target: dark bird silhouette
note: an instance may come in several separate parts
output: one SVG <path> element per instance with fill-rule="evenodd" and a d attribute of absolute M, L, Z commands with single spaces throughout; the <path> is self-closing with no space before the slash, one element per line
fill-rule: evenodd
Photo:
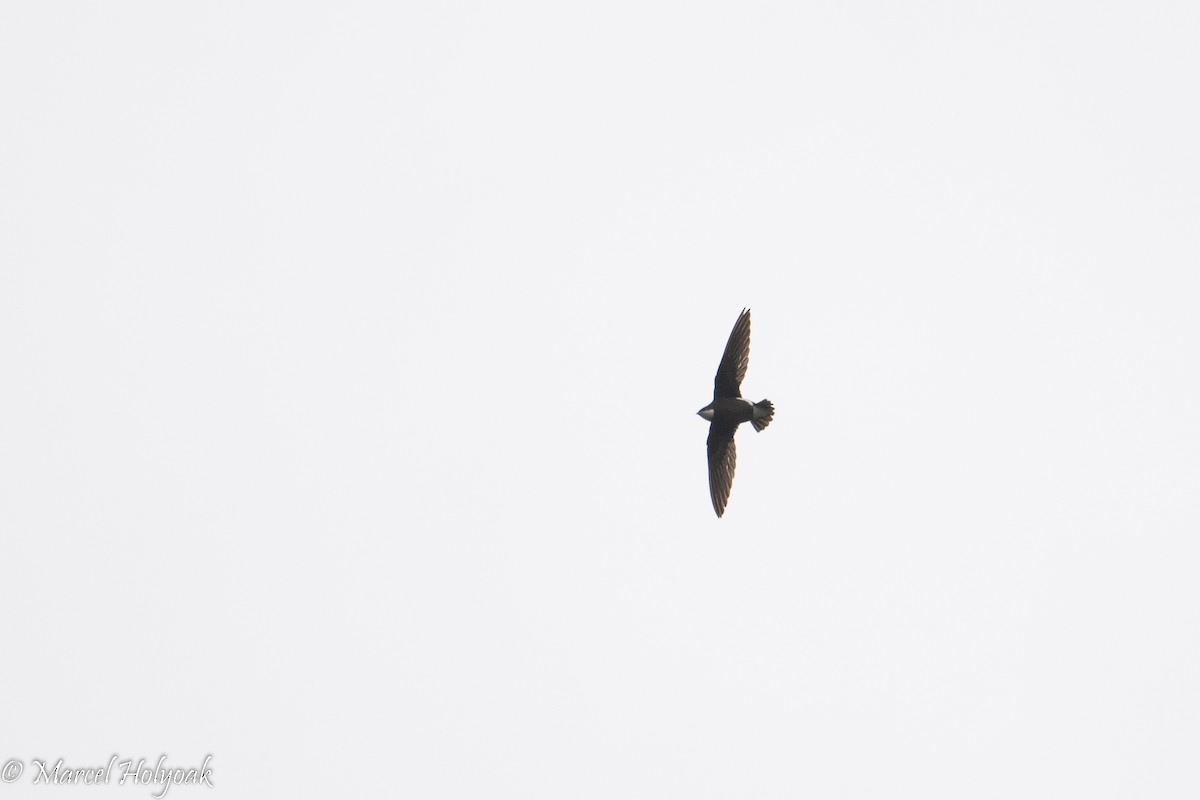
<path fill-rule="evenodd" d="M 710 494 L 717 517 L 722 517 L 729 498 L 736 464 L 735 432 L 741 422 L 750 422 L 756 431 L 763 431 L 773 419 L 774 408 L 771 402 L 765 399 L 757 403 L 742 398 L 740 386 L 748 368 L 750 337 L 750 312 L 745 308 L 739 316 L 731 333 L 715 378 L 713 402 L 699 411 L 698 415 L 711 423 L 707 444 Z"/>

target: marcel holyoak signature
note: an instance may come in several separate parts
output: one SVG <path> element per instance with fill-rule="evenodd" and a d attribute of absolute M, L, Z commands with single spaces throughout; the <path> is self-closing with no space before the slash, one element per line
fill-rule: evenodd
<path fill-rule="evenodd" d="M 105 764 L 97 766 L 69 766 L 62 757 L 56 760 L 33 758 L 28 761 L 33 785 L 129 785 L 151 787 L 151 797 L 162 799 L 173 785 L 191 785 L 213 787 L 211 762 L 212 754 L 206 755 L 199 766 L 177 766 L 169 763 L 167 755 L 163 753 L 151 767 L 146 758 L 122 759 L 115 754 Z M 25 761 L 13 757 L 0 766 L 0 782 L 16 783 L 26 771 Z"/>

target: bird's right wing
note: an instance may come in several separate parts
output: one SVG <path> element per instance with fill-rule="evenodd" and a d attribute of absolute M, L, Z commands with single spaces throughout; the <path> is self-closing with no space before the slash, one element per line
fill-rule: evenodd
<path fill-rule="evenodd" d="M 740 397 L 740 385 L 746 374 L 748 367 L 750 340 L 750 313 L 748 309 L 744 309 L 739 316 L 731 333 L 716 375 L 714 387 L 714 397 Z"/>
<path fill-rule="evenodd" d="M 730 495 L 736 464 L 736 451 L 734 437 L 737 425 L 715 423 L 711 424 L 707 444 L 710 493 L 714 509 L 718 517 L 722 516 Z"/>

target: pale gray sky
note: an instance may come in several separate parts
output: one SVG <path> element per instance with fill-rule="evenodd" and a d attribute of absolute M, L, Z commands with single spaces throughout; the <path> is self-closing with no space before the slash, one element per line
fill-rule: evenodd
<path fill-rule="evenodd" d="M 32 758 L 98 767 L 114 754 L 195 766 L 209 753 L 222 796 L 477 798 L 1168 798 L 1200 795 L 1200 504 L 1200 202 L 1199 11 L 1190 3 L 147 3 L 5 3 L 0 12 L 0 517 L 7 654 L 0 760 L 21 759 L 26 771 L 4 796 L 145 797 L 144 787 L 34 788 Z M 755 320 L 746 395 L 776 403 L 772 427 L 739 433 L 739 469 L 725 519 L 714 518 L 706 487 L 704 406 L 728 331 L 744 305 Z"/>

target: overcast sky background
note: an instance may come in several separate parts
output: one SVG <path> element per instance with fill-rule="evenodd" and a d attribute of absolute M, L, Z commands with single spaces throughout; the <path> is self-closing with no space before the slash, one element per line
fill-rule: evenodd
<path fill-rule="evenodd" d="M 75 3 L 7 2 L 0 6 L 0 548 L 6 653 L 0 759 L 21 758 L 27 771 L 3 796 L 142 797 L 144 788 L 33 788 L 31 758 L 99 767 L 113 754 L 196 766 L 211 752 L 215 786 L 226 796 L 474 798 L 1168 798 L 1200 795 L 1200 378 L 1199 11 L 1194 3 Z M 738 434 L 739 466 L 726 516 L 716 520 L 707 493 L 703 407 L 726 339 L 743 305 L 754 310 L 747 396 L 776 403 L 772 427 Z"/>

